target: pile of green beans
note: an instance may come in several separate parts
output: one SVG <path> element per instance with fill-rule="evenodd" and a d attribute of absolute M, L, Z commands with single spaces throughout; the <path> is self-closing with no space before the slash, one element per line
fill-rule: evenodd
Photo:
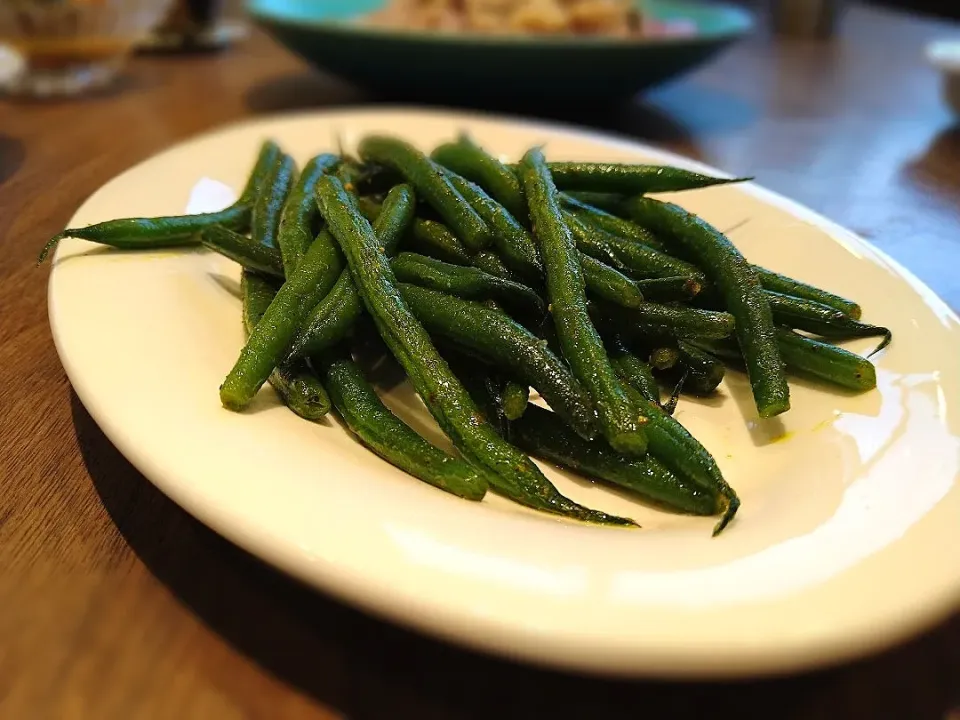
<path fill-rule="evenodd" d="M 43 246 L 40 263 L 64 236 L 127 250 L 195 247 L 218 253 L 241 266 L 242 319 L 247 341 L 220 388 L 220 403 L 232 412 L 245 409 L 266 381 L 293 412 L 314 422 L 334 411 L 357 440 L 388 462 L 440 490 L 477 502 L 490 490 L 536 510 L 601 525 L 634 526 L 634 521 L 582 506 L 558 492 L 530 455 L 621 488 L 675 512 L 719 516 L 714 535 L 731 523 L 741 502 L 710 453 L 672 415 L 680 396 L 715 394 L 729 366 L 747 371 L 759 417 L 772 417 L 790 409 L 788 373 L 862 393 L 876 387 L 876 371 L 870 360 L 833 344 L 837 340 L 878 336 L 881 350 L 892 340 L 890 329 L 861 322 L 862 307 L 852 300 L 749 263 L 723 233 L 678 205 L 647 197 L 647 193 L 687 191 L 742 181 L 654 165 L 550 161 L 535 147 L 515 165 L 504 164 L 465 135 L 426 154 L 398 138 L 370 135 L 359 142 L 357 159 L 326 152 L 299 166 L 274 141 L 264 142 L 237 202 L 221 211 L 196 215 L 121 219 L 63 231 Z M 431 444 L 384 405 L 365 363 L 392 356 L 458 452 L 453 454 Z"/>

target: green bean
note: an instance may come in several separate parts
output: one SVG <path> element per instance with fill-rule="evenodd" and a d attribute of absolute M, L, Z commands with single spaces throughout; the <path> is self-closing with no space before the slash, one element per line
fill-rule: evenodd
<path fill-rule="evenodd" d="M 653 302 L 663 303 L 670 302 L 688 302 L 699 295 L 703 287 L 701 282 L 694 277 L 682 276 L 677 277 L 655 278 L 640 280 L 636 281 L 636 285 L 645 298 Z"/>
<path fill-rule="evenodd" d="M 514 271 L 526 278 L 540 278 L 544 272 L 536 245 L 528 232 L 507 210 L 478 186 L 462 177 L 452 172 L 447 174 L 454 187 L 470 204 L 491 229 L 493 236 L 493 244 L 506 265 Z"/>
<path fill-rule="evenodd" d="M 744 355 L 756 405 L 761 418 L 773 417 L 790 409 L 789 390 L 785 377 L 783 362 L 777 345 L 772 314 L 756 273 L 730 241 L 721 233 L 701 219 L 676 205 L 645 198 L 632 201 L 633 211 L 665 239 L 693 258 L 708 275 L 722 297 L 725 307 L 735 316 L 737 338 Z"/>
<path fill-rule="evenodd" d="M 350 430 L 369 448 L 395 466 L 434 486 L 463 498 L 478 501 L 484 497 L 487 486 L 485 479 L 475 467 L 431 445 L 389 410 L 382 402 L 354 362 L 346 357 L 327 363 L 325 377 L 337 409 Z"/>
<path fill-rule="evenodd" d="M 497 159 L 475 144 L 465 133 L 456 142 L 442 145 L 434 150 L 432 157 L 434 161 L 481 186 L 515 218 L 524 222 L 527 217 L 527 209 L 521 185 L 515 173 Z"/>
<path fill-rule="evenodd" d="M 534 233 L 538 240 L 546 274 L 547 290 L 555 327 L 564 355 L 578 381 L 582 383 L 596 406 L 602 432 L 614 449 L 624 453 L 642 455 L 646 450 L 646 439 L 637 420 L 636 409 L 622 388 L 588 313 L 582 269 L 573 238 L 562 216 L 557 193 L 541 151 L 535 148 L 526 153 L 521 164 L 520 179 L 527 197 Z"/>
<path fill-rule="evenodd" d="M 579 258 L 587 293 L 592 298 L 603 300 L 621 307 L 630 308 L 641 307 L 644 303 L 644 297 L 635 284 L 630 278 L 612 267 L 587 255 L 580 254 Z"/>
<path fill-rule="evenodd" d="M 403 245 L 419 253 L 440 259 L 444 261 L 460 265 L 469 265 L 473 257 L 454 234 L 442 223 L 427 219 L 415 218 L 402 241 Z M 371 222 L 375 221 L 381 210 L 381 205 L 367 197 L 361 197 L 358 201 L 358 206 L 363 215 Z"/>
<path fill-rule="evenodd" d="M 876 389 L 876 372 L 874 366 L 865 358 L 836 346 L 809 338 L 784 328 L 778 328 L 776 334 L 778 345 L 788 371 L 797 375 L 816 379 L 859 392 Z M 718 356 L 739 361 L 743 357 L 735 343 L 695 339 L 694 344 Z"/>
<path fill-rule="evenodd" d="M 246 206 L 251 208 L 260 194 L 272 171 L 282 154 L 282 150 L 274 141 L 266 140 L 261 144 L 255 164 L 241 193 L 235 205 Z M 246 228 L 235 228 L 240 232 Z"/>
<path fill-rule="evenodd" d="M 329 294 L 314 306 L 302 324 L 291 345 L 288 358 L 317 355 L 336 345 L 347 336 L 364 309 L 349 269 L 344 269 Z M 382 206 L 378 206 L 373 228 L 376 237 L 388 255 L 392 255 L 412 221 L 415 204 L 414 194 L 410 186 L 400 185 L 391 190 Z"/>
<path fill-rule="evenodd" d="M 220 226 L 212 226 L 200 232 L 200 241 L 202 245 L 232 260 L 248 270 L 283 279 L 284 273 L 280 254 L 276 249 L 260 244 L 245 236 L 227 229 Z"/>
<path fill-rule="evenodd" d="M 467 459 L 490 471 L 490 487 L 517 501 L 532 507 L 588 521 L 616 524 L 633 524 L 629 521 L 582 507 L 560 494 L 526 455 L 504 441 L 484 419 L 466 391 L 433 345 L 427 333 L 410 311 L 397 289 L 388 261 L 371 229 L 337 179 L 327 176 L 318 182 L 318 197 L 324 217 L 342 249 L 365 306 L 389 348 L 404 369 L 432 415 Z"/>
<path fill-rule="evenodd" d="M 853 319 L 859 320 L 862 313 L 860 306 L 854 302 L 816 287 L 763 268 L 754 264 L 753 268 L 764 289 L 821 303 L 834 308 L 846 314 Z"/>
<path fill-rule="evenodd" d="M 679 350 L 675 347 L 656 347 L 650 352 L 649 363 L 654 370 L 667 370 L 674 367 L 680 360 L 680 355 Z"/>
<path fill-rule="evenodd" d="M 766 296 L 771 308 L 775 322 L 780 325 L 834 339 L 845 339 L 865 337 L 883 337 L 875 353 L 888 345 L 892 338 L 892 332 L 887 328 L 861 323 L 843 312 L 829 306 L 813 301 L 766 291 Z"/>
<path fill-rule="evenodd" d="M 628 350 L 620 336 L 615 333 L 607 338 L 607 345 L 610 356 L 625 382 L 628 383 L 649 401 L 660 404 L 660 390 L 659 385 L 653 374 L 650 364 L 637 357 Z"/>
<path fill-rule="evenodd" d="M 282 153 L 277 163 L 272 170 L 253 205 L 251 221 L 251 234 L 254 240 L 269 247 L 277 247 L 277 237 L 281 218 L 286 201 L 296 181 L 297 171 L 296 164 L 290 156 Z"/>
<path fill-rule="evenodd" d="M 683 377 L 682 384 L 683 391 L 700 396 L 710 395 L 715 391 L 725 376 L 725 367 L 717 358 L 689 343 L 681 341 L 678 345 L 679 355 L 679 367 Z"/>
<path fill-rule="evenodd" d="M 318 420 L 328 413 L 331 406 L 330 399 L 320 380 L 312 372 L 304 361 L 296 361 L 289 364 L 282 363 L 270 373 L 268 381 L 286 405 L 299 416 L 312 421 Z M 270 281 L 248 271 L 243 271 L 241 278 L 241 290 L 243 301 L 243 322 L 247 336 L 252 333 L 275 296 L 277 289 Z"/>
<path fill-rule="evenodd" d="M 861 318 L 861 308 L 857 303 L 819 288 L 769 270 L 757 265 L 751 265 L 764 289 L 782 294 L 818 302 L 836 309 L 856 320 Z M 626 202 L 627 208 L 634 219 L 642 221 L 645 216 L 649 201 L 643 198 L 634 198 Z"/>
<path fill-rule="evenodd" d="M 780 327 L 777 332 L 778 343 L 789 370 L 831 382 L 856 391 L 868 391 L 876 388 L 876 369 L 870 361 L 856 354 L 839 347 L 818 341 Z"/>
<path fill-rule="evenodd" d="M 305 167 L 303 172 L 287 198 L 280 217 L 276 240 L 283 259 L 283 267 L 286 275 L 291 275 L 317 233 L 314 229 L 319 213 L 314 195 L 315 186 L 319 177 L 336 167 L 340 160 L 336 155 L 324 154 L 312 158 Z"/>
<path fill-rule="evenodd" d="M 421 254 L 460 266 L 472 266 L 503 279 L 515 282 L 523 282 L 498 255 L 485 250 L 472 256 L 459 240 L 441 223 L 417 218 L 404 240 L 405 246 Z M 587 289 L 591 295 L 625 307 L 632 307 L 643 301 L 643 297 L 630 278 L 612 267 L 581 253 L 580 258 Z M 376 219 L 380 206 L 368 198 L 360 198 L 359 205 L 361 211 L 368 220 Z M 513 262 L 513 269 L 519 267 L 518 262 Z M 541 270 L 536 277 L 543 275 Z"/>
<path fill-rule="evenodd" d="M 714 535 L 719 534 L 730 522 L 738 510 L 740 502 L 735 492 L 725 481 L 713 457 L 679 422 L 664 411 L 661 406 L 645 397 L 629 383 L 630 371 L 623 356 L 613 360 L 616 370 L 624 380 L 626 390 L 634 400 L 640 413 L 647 421 L 645 426 L 651 454 L 682 479 L 688 479 L 705 490 L 719 495 L 721 519 L 714 529 Z"/>
<path fill-rule="evenodd" d="M 561 194 L 561 200 L 567 210 L 585 222 L 615 237 L 636 242 L 644 246 L 663 251 L 664 246 L 661 240 L 647 228 L 577 200 L 569 195 Z"/>
<path fill-rule="evenodd" d="M 329 291 L 341 270 L 342 260 L 329 232 L 323 231 L 317 237 L 293 273 L 282 286 L 261 321 L 250 335 L 235 364 L 220 387 L 221 403 L 228 409 L 238 411 L 246 406 L 269 376 L 275 366 L 285 357 L 301 323 L 310 311 Z"/>
<path fill-rule="evenodd" d="M 625 198 L 622 194 L 616 193 L 589 191 L 569 191 L 563 194 L 563 195 L 583 205 L 600 210 L 613 215 L 622 216 Z"/>
<path fill-rule="evenodd" d="M 600 441 L 587 441 L 574 434 L 555 414 L 536 406 L 530 406 L 524 416 L 510 424 L 511 438 L 518 446 L 535 456 L 632 491 L 665 506 L 695 515 L 714 515 L 724 511 L 725 507 L 718 493 L 683 480 L 651 454 L 639 458 L 620 455 Z"/>
<path fill-rule="evenodd" d="M 519 419 L 526 412 L 529 402 L 529 386 L 512 381 L 508 381 L 504 384 L 503 391 L 502 410 L 506 419 L 511 421 Z"/>
<path fill-rule="evenodd" d="M 503 279 L 473 267 L 463 267 L 413 253 L 400 253 L 390 263 L 396 277 L 400 282 L 410 283 L 467 299 L 478 300 L 490 299 L 514 309 L 520 314 L 535 318 L 543 316 L 545 310 L 543 302 L 535 292 L 524 285 Z"/>
<path fill-rule="evenodd" d="M 347 337 L 363 312 L 363 305 L 349 272 L 343 271 L 330 292 L 311 310 L 294 339 L 287 354 L 287 359 L 317 355 L 337 345 Z"/>
<path fill-rule="evenodd" d="M 492 239 L 490 228 L 451 183 L 439 166 L 412 146 L 398 139 L 378 136 L 368 136 L 362 140 L 359 146 L 359 153 L 364 160 L 381 163 L 395 169 L 415 188 L 418 198 L 428 203 L 467 246 L 475 251 L 483 249 Z"/>
<path fill-rule="evenodd" d="M 430 334 L 452 342 L 485 361 L 507 371 L 510 376 L 536 388 L 549 405 L 582 436 L 592 439 L 596 434 L 596 415 L 589 397 L 574 378 L 567 367 L 547 346 L 546 342 L 536 337 L 504 313 L 485 306 L 412 285 L 400 284 L 399 288 L 406 304 Z"/>
<path fill-rule="evenodd" d="M 723 178 L 705 175 L 676 167 L 641 164 L 574 162 L 551 162 L 549 168 L 559 189 L 566 190 L 581 190 L 638 195 L 647 193 L 670 192 L 696 189 L 725 184 L 744 182 L 753 178 Z"/>
<path fill-rule="evenodd" d="M 82 228 L 69 228 L 53 237 L 46 243 L 38 257 L 38 265 L 43 262 L 62 238 L 69 237 L 78 238 L 124 250 L 151 249 L 163 249 L 198 244 L 198 233 L 211 226 L 218 225 L 242 232 L 249 228 L 253 200 L 280 154 L 280 150 L 275 143 L 268 141 L 262 144 L 256 163 L 239 200 L 226 209 L 210 213 L 166 217 L 117 219 Z"/>
<path fill-rule="evenodd" d="M 490 251 L 482 251 L 471 257 L 471 265 L 489 274 L 510 282 L 522 283 L 522 279 L 507 266 L 499 255 Z"/>
<path fill-rule="evenodd" d="M 579 252 L 583 255 L 597 259 L 612 266 L 619 271 L 626 271 L 626 266 L 621 263 L 609 241 L 610 235 L 587 223 L 574 214 L 567 211 L 562 211 L 563 218 L 573 237 Z"/>
<path fill-rule="evenodd" d="M 620 331 L 629 339 L 648 339 L 652 336 L 662 338 L 705 337 L 710 338 L 722 338 L 730 336 L 735 330 L 736 326 L 733 315 L 727 313 L 680 306 L 663 305 L 656 303 L 645 302 L 633 308 L 616 308 L 600 303 L 594 303 L 591 310 L 595 318 L 604 325 Z"/>
<path fill-rule="evenodd" d="M 578 247 L 582 252 L 606 262 L 636 278 L 643 279 L 676 277 L 683 275 L 701 283 L 704 279 L 703 272 L 689 263 L 641 243 L 615 235 L 585 220 L 575 213 L 567 212 L 565 216 L 577 242 Z"/>

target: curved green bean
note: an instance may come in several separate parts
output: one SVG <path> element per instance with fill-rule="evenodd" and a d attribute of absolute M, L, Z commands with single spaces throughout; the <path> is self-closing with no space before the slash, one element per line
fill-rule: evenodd
<path fill-rule="evenodd" d="M 327 231 L 322 231 L 310 246 L 293 274 L 282 287 L 266 312 L 264 319 L 250 336 L 235 365 L 220 388 L 221 401 L 227 409 L 240 410 L 249 402 L 280 360 L 288 356 L 304 320 L 308 320 L 312 311 L 334 285 L 343 268 L 342 256 L 333 239 Z M 412 190 L 407 186 L 399 186 L 392 191 L 395 198 L 401 199 L 405 212 L 398 214 L 408 221 L 412 216 L 415 199 Z M 405 225 L 402 219 L 396 222 L 399 229 L 393 234 L 398 236 Z"/>
<path fill-rule="evenodd" d="M 527 208 L 521 184 L 513 171 L 473 142 L 467 135 L 462 134 L 456 142 L 442 145 L 435 149 L 431 157 L 434 161 L 482 187 L 516 219 L 524 222 L 527 217 Z"/>
<path fill-rule="evenodd" d="M 629 383 L 630 371 L 623 356 L 613 360 L 614 367 L 624 380 L 626 391 L 631 394 L 641 414 L 647 421 L 645 426 L 651 454 L 682 479 L 688 479 L 708 492 L 718 494 L 721 518 L 714 530 L 714 535 L 719 534 L 732 520 L 739 508 L 740 502 L 735 492 L 725 481 L 712 455 L 675 419 L 665 412 L 659 404 L 649 400 Z"/>
<path fill-rule="evenodd" d="M 615 235 L 583 218 L 574 213 L 566 212 L 565 216 L 577 242 L 578 248 L 586 254 L 606 262 L 636 278 L 641 279 L 669 278 L 679 276 L 685 276 L 702 283 L 705 277 L 702 271 L 686 261 L 676 258 L 647 245 Z"/>
<path fill-rule="evenodd" d="M 865 337 L 882 337 L 882 341 L 874 352 L 878 352 L 889 344 L 892 339 L 892 333 L 888 328 L 866 324 L 852 318 L 844 312 L 818 302 L 767 291 L 766 296 L 771 308 L 775 322 L 780 325 L 834 339 L 845 339 Z"/>
<path fill-rule="evenodd" d="M 254 167 L 237 202 L 222 211 L 190 215 L 147 218 L 129 218 L 113 220 L 81 228 L 69 228 L 50 239 L 43 247 L 38 258 L 38 265 L 42 263 L 61 240 L 66 237 L 78 238 L 124 250 L 157 249 L 194 245 L 198 242 L 198 233 L 211 226 L 219 225 L 242 233 L 249 228 L 253 202 L 281 153 L 279 147 L 270 140 L 262 144 Z"/>
<path fill-rule="evenodd" d="M 428 203 L 467 246 L 476 251 L 485 248 L 492 239 L 490 228 L 456 189 L 439 166 L 414 147 L 399 139 L 380 136 L 368 136 L 360 142 L 358 150 L 362 159 L 389 166 L 404 176 L 416 191 L 418 198 Z"/>
<path fill-rule="evenodd" d="M 620 455 L 600 441 L 587 441 L 573 433 L 555 414 L 536 406 L 530 406 L 523 417 L 510 423 L 511 438 L 519 447 L 539 458 L 630 490 L 658 503 L 686 513 L 709 516 L 723 512 L 726 508 L 717 493 L 685 480 L 670 470 L 652 454 L 639 458 Z"/>
<path fill-rule="evenodd" d="M 258 243 L 247 237 L 220 226 L 215 225 L 204 229 L 200 234 L 200 241 L 202 245 L 236 262 L 246 269 L 283 279 L 284 272 L 280 253 L 274 248 Z"/>
<path fill-rule="evenodd" d="M 660 239 L 650 230 L 645 227 L 582 202 L 566 194 L 561 194 L 561 200 L 567 211 L 589 224 L 615 237 L 635 242 L 644 246 L 663 251 L 664 246 Z"/>
<path fill-rule="evenodd" d="M 476 467 L 433 446 L 391 412 L 382 402 L 354 362 L 348 358 L 341 358 L 328 363 L 325 370 L 325 378 L 338 411 L 350 430 L 366 446 L 395 466 L 434 486 L 463 498 L 478 501 L 484 497 L 488 484 Z"/>
<path fill-rule="evenodd" d="M 784 365 L 778 348 L 770 305 L 751 266 L 724 235 L 698 217 L 671 203 L 664 203 L 648 198 L 640 198 L 632 201 L 633 212 L 662 237 L 696 260 L 722 296 L 725 306 L 736 319 L 736 332 L 739 345 L 743 351 L 755 401 L 760 417 L 769 418 L 787 411 L 790 406 L 789 391 L 784 372 Z"/>
<path fill-rule="evenodd" d="M 493 300 L 528 317 L 542 317 L 545 311 L 544 304 L 538 295 L 527 286 L 497 277 L 476 268 L 456 265 L 413 253 L 403 252 L 392 259 L 391 266 L 397 279 L 402 282 L 414 284 L 470 300 Z"/>

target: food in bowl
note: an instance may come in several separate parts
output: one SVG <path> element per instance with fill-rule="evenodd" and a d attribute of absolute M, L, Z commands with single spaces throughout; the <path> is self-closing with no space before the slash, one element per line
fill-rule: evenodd
<path fill-rule="evenodd" d="M 642 34 L 644 28 L 643 15 L 637 4 L 629 0 L 391 0 L 383 10 L 368 16 L 370 22 L 380 25 L 413 29 L 496 34 L 565 34 L 627 36 Z"/>

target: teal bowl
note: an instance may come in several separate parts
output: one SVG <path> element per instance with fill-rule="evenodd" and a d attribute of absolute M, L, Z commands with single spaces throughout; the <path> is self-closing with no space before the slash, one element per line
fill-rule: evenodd
<path fill-rule="evenodd" d="M 613 100 L 625 98 L 691 70 L 752 30 L 752 17 L 742 9 L 726 5 L 685 0 L 649 0 L 645 4 L 646 13 L 661 21 L 685 20 L 694 28 L 689 35 L 672 37 L 611 38 L 576 36 L 495 36 L 407 30 L 369 26 L 357 21 L 362 15 L 379 9 L 386 0 L 248 0 L 247 7 L 253 18 L 278 41 L 319 68 L 370 89 L 391 95 L 436 100 L 474 100 L 493 97 L 560 100 Z"/>

